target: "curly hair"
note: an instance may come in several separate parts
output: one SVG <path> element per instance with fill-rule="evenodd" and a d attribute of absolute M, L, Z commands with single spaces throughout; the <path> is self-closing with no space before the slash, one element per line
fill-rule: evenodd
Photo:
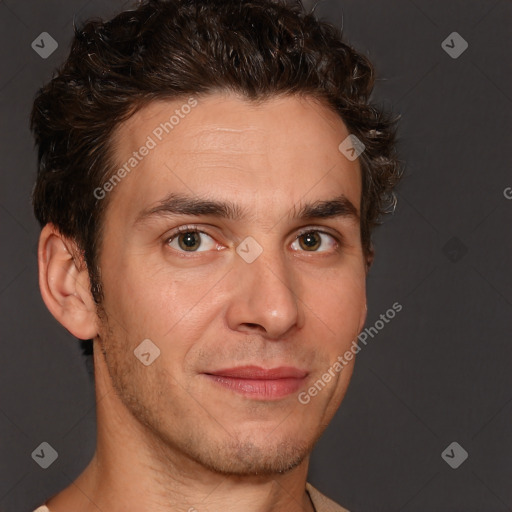
<path fill-rule="evenodd" d="M 294 5 L 282 0 L 146 0 L 106 22 L 94 17 L 78 29 L 74 24 L 74 36 L 68 58 L 55 72 L 51 81 L 38 90 L 30 117 L 30 124 L 38 150 L 38 174 L 32 197 L 35 214 L 41 226 L 51 222 L 64 236 L 74 240 L 87 267 L 91 282 L 91 291 L 97 304 L 103 300 L 100 270 L 97 263 L 102 240 L 102 226 L 108 200 L 99 201 L 92 192 L 110 178 L 116 170 L 116 163 L 112 155 L 112 143 L 116 128 L 141 108 L 156 99 L 176 99 L 188 96 L 225 92 L 240 94 L 249 101 L 262 101 L 280 95 L 305 95 L 318 99 L 339 114 L 350 132 L 363 142 L 365 150 L 359 157 L 362 171 L 361 236 L 364 254 L 373 256 L 371 233 L 384 214 L 393 211 L 397 200 L 393 191 L 402 174 L 395 147 L 397 118 L 369 104 L 375 79 L 374 68 L 368 59 L 343 41 L 341 31 L 331 24 L 317 20 L 312 12 L 305 12 L 299 0 Z"/>

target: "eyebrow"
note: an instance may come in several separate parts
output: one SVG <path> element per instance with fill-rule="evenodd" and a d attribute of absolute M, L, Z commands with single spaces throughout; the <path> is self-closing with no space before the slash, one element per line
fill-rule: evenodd
<path fill-rule="evenodd" d="M 230 201 L 222 201 L 199 198 L 177 193 L 172 193 L 159 201 L 155 206 L 142 210 L 137 216 L 133 226 L 141 224 L 150 219 L 180 215 L 203 216 L 210 216 L 237 221 L 241 220 L 249 216 L 249 212 L 242 206 Z M 291 210 L 287 217 L 303 220 L 345 218 L 355 221 L 359 221 L 359 214 L 357 209 L 354 205 L 345 195 L 342 194 L 331 199 L 316 201 L 302 205 L 298 211 L 295 205 Z"/>

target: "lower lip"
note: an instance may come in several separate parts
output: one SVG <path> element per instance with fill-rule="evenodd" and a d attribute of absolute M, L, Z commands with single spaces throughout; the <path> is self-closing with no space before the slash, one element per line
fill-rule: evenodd
<path fill-rule="evenodd" d="M 276 400 L 282 398 L 298 391 L 305 381 L 305 378 L 292 378 L 270 379 L 266 380 L 260 379 L 246 379 L 206 374 L 206 376 L 218 384 L 233 391 L 250 398 L 262 400 Z"/>

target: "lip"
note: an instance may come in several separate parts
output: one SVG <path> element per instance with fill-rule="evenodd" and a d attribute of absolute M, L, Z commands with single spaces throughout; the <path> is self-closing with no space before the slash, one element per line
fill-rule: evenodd
<path fill-rule="evenodd" d="M 284 366 L 266 369 L 256 366 L 242 366 L 240 367 L 228 368 L 205 373 L 204 375 L 216 384 L 247 397 L 260 400 L 277 400 L 297 391 L 298 391 L 303 384 L 309 372 L 293 367 L 286 367 Z"/>
<path fill-rule="evenodd" d="M 284 366 L 267 369 L 256 366 L 242 366 L 207 372 L 211 375 L 243 379 L 270 380 L 292 378 L 299 379 L 304 378 L 308 373 L 308 372 L 294 367 Z"/>

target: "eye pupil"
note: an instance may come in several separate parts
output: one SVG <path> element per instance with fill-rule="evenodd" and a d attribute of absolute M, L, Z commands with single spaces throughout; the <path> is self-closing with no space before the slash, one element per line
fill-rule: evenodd
<path fill-rule="evenodd" d="M 197 239 L 197 232 L 185 232 L 187 233 L 180 234 L 178 238 L 180 247 L 185 250 L 195 249 L 200 246 L 200 240 Z M 183 239 L 183 244 L 181 243 Z"/>
<path fill-rule="evenodd" d="M 304 234 L 301 238 L 300 236 L 300 243 L 303 248 L 311 249 L 315 249 L 318 248 L 321 243 L 320 237 L 319 237 L 317 233 L 312 232 Z"/>

